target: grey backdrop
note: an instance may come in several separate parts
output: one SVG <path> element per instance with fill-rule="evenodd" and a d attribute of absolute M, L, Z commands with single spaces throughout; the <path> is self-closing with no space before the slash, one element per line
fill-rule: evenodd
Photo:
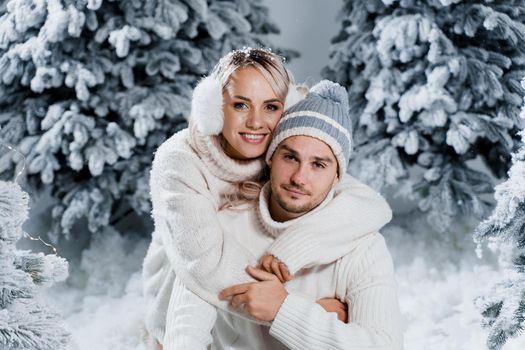
<path fill-rule="evenodd" d="M 328 63 L 328 51 L 331 39 L 337 34 L 341 26 L 336 17 L 343 5 L 342 0 L 262 0 L 263 4 L 269 7 L 271 17 L 278 25 L 281 30 L 281 34 L 268 36 L 275 45 L 293 49 L 301 53 L 301 57 L 291 61 L 288 66 L 293 73 L 297 82 L 305 82 L 310 86 L 316 83 L 320 78 L 320 71 Z"/>

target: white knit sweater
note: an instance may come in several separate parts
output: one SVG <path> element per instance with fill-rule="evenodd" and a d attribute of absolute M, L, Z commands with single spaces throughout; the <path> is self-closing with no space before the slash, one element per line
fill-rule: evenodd
<path fill-rule="evenodd" d="M 152 337 L 163 342 L 166 323 L 166 314 L 176 274 L 187 288 L 209 303 L 221 309 L 229 309 L 227 302 L 217 300 L 218 291 L 228 286 L 253 280 L 244 271 L 246 264 L 256 264 L 256 258 L 233 238 L 222 230 L 217 217 L 218 210 L 224 203 L 224 195 L 236 191 L 238 182 L 257 178 L 264 165 L 262 159 L 251 161 L 236 161 L 225 155 L 216 137 L 202 137 L 190 121 L 190 128 L 176 134 L 162 144 L 156 152 L 151 171 L 150 186 L 155 230 L 143 266 L 144 295 L 146 300 L 146 328 Z M 336 197 L 323 210 L 325 216 L 338 219 L 324 221 L 322 227 L 326 235 L 319 235 L 320 229 L 306 218 L 299 224 L 291 227 L 268 247 L 268 252 L 276 256 L 286 264 L 293 275 L 301 269 L 334 261 L 348 252 L 354 239 L 379 229 L 391 219 L 391 209 L 379 194 L 349 176 L 337 186 Z"/>
<path fill-rule="evenodd" d="M 270 349 L 313 349 L 402 349 L 401 319 L 398 305 L 392 261 L 383 238 L 379 233 L 373 232 L 355 239 L 350 245 L 349 253 L 332 263 L 302 270 L 285 286 L 289 294 L 280 309 L 271 327 L 256 324 L 233 314 L 220 310 L 216 313 L 215 308 L 186 289 L 182 283 L 175 284 L 170 306 L 164 346 L 164 350 L 179 349 L 204 350 L 211 344 L 211 348 L 219 350 Z M 270 244 L 286 230 L 306 219 L 316 221 L 321 235 L 323 223 L 328 219 L 337 219 L 324 216 L 322 207 L 333 200 L 331 193 L 320 207 L 300 218 L 283 223 L 273 222 L 268 210 L 269 185 L 265 187 L 258 205 L 243 211 L 225 210 L 219 213 L 220 222 L 240 244 L 259 258 Z M 315 301 L 324 297 L 337 298 L 349 304 L 349 319 L 347 324 L 338 320 L 335 314 L 327 312 Z M 213 327 L 213 339 L 210 334 Z"/>

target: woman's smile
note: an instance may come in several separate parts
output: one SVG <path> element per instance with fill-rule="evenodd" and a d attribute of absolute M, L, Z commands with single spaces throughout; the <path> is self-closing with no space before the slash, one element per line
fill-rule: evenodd
<path fill-rule="evenodd" d="M 240 133 L 241 136 L 244 141 L 247 142 L 254 144 L 260 144 L 264 142 L 266 137 L 269 134 L 263 134 L 245 133 Z"/>

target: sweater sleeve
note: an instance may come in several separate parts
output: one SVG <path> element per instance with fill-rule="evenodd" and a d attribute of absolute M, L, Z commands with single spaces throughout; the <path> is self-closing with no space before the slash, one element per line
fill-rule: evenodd
<path fill-rule="evenodd" d="M 212 342 L 211 333 L 217 317 L 217 313 L 215 307 L 206 302 L 187 289 L 179 278 L 175 278 L 166 317 L 166 327 L 163 344 L 163 350 L 177 350 L 181 349 L 206 350 Z"/>
<path fill-rule="evenodd" d="M 348 175 L 336 186 L 334 198 L 328 204 L 313 215 L 307 215 L 289 228 L 275 240 L 269 248 L 268 253 L 273 255 L 286 264 L 291 274 L 295 274 L 301 269 L 331 263 L 348 253 L 350 244 L 356 239 L 366 234 L 378 231 L 392 219 L 392 212 L 388 204 L 382 196 L 371 188 Z"/>
<path fill-rule="evenodd" d="M 347 276 L 351 278 L 359 275 L 357 283 L 349 282 L 345 299 L 349 309 L 349 319 L 347 324 L 338 320 L 335 313 L 328 313 L 319 305 L 310 299 L 291 293 L 284 301 L 270 329 L 270 334 L 279 340 L 292 350 L 312 350 L 316 349 L 339 350 L 402 350 L 402 342 L 401 317 L 399 309 L 390 256 L 386 250 L 386 256 L 374 258 L 366 256 L 361 259 L 360 265 L 366 265 L 352 271 L 353 276 Z"/>
<path fill-rule="evenodd" d="M 223 232 L 218 217 L 218 198 L 214 198 L 209 189 L 203 170 L 199 168 L 199 159 L 191 153 L 176 152 L 173 154 L 156 156 L 152 167 L 150 184 L 155 230 L 159 233 L 171 266 L 187 288 L 201 298 L 219 308 L 253 320 L 245 313 L 231 307 L 228 302 L 217 299 L 219 291 L 231 285 L 254 281 L 245 271 L 246 266 L 256 264 L 256 258 L 231 235 Z M 179 164 L 185 164 L 182 170 Z"/>

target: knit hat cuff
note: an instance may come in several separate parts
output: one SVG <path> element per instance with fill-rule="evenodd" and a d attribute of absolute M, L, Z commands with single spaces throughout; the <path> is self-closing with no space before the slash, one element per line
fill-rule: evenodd
<path fill-rule="evenodd" d="M 345 157 L 345 153 L 338 141 L 330 135 L 318 128 L 305 126 L 297 127 L 284 130 L 275 135 L 271 142 L 266 155 L 266 161 L 269 165 L 270 160 L 278 146 L 283 140 L 293 136 L 309 136 L 320 140 L 326 143 L 331 149 L 338 162 L 339 172 L 340 176 L 346 173 L 347 165 L 348 161 Z"/>

